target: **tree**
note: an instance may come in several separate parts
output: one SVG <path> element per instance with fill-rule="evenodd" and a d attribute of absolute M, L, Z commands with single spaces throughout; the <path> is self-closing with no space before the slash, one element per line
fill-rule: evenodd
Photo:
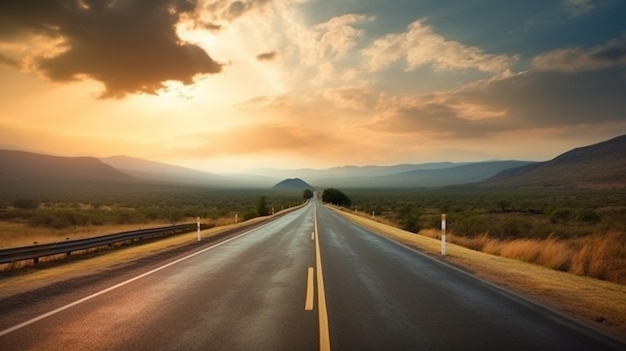
<path fill-rule="evenodd" d="M 267 209 L 266 197 L 264 196 L 260 196 L 257 203 L 257 212 L 259 216 L 266 216 L 270 213 L 268 207 Z"/>
<path fill-rule="evenodd" d="M 412 232 L 417 233 L 420 231 L 421 227 L 419 218 L 420 214 L 419 209 L 414 209 L 412 205 L 407 205 L 399 211 L 399 221 L 402 229 Z"/>
<path fill-rule="evenodd" d="M 332 188 L 327 188 L 329 189 L 325 189 L 322 195 L 322 201 L 327 203 L 331 203 L 340 206 L 348 207 L 351 205 L 351 201 L 349 197 L 340 191 L 336 189 Z"/>
<path fill-rule="evenodd" d="M 306 200 L 307 200 L 313 197 L 313 192 L 309 189 L 307 189 L 303 191 L 303 199 Z"/>

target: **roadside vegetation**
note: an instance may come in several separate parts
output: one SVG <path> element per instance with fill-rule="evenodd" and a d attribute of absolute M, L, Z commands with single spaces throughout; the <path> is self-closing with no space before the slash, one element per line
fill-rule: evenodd
<path fill-rule="evenodd" d="M 391 190 L 351 190 L 345 192 L 352 200 L 351 206 L 346 206 L 349 210 L 370 218 L 373 212 L 376 220 L 415 233 L 438 238 L 442 212 L 447 214 L 447 237 L 449 241 L 474 250 L 537 264 L 557 270 L 614 282 L 626 285 L 626 190 L 537 189 L 515 190 L 492 190 L 465 188 L 441 188 L 441 189 Z"/>
<path fill-rule="evenodd" d="M 48 193 L 43 195 L 31 194 L 16 194 L 4 197 L 0 201 L 0 248 L 25 245 L 99 235 L 140 228 L 195 222 L 197 217 L 204 223 L 212 227 L 244 221 L 260 216 L 264 216 L 302 203 L 302 193 L 298 191 L 276 190 L 217 190 L 198 188 L 176 187 L 164 187 L 154 191 L 146 191 L 104 192 L 92 191 L 88 192 Z"/>

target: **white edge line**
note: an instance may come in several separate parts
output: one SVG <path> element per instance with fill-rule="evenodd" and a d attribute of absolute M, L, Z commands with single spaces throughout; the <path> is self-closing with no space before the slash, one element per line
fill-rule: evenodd
<path fill-rule="evenodd" d="M 98 296 L 106 293 L 128 284 L 142 278 L 164 269 L 188 259 L 229 242 L 247 234 L 258 228 L 256 228 L 240 234 L 234 237 L 221 242 L 214 245 L 191 254 L 156 268 L 137 276 L 100 291 L 73 302 L 41 315 L 19 324 L 7 329 L 0 331 L 0 337 L 8 334 L 41 320 L 56 314 L 77 305 L 92 299 Z"/>

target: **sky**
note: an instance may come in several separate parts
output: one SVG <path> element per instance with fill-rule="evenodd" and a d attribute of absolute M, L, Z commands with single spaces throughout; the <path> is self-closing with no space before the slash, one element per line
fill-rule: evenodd
<path fill-rule="evenodd" d="M 545 161 L 576 147 L 597 143 L 626 133 L 626 0 L 537 0 L 515 1 L 487 0 L 236 0 L 9 0 L 0 2 L 0 148 L 13 148 L 64 156 L 102 156 L 125 155 L 219 173 L 240 172 L 257 168 L 325 168 L 347 165 L 385 165 L 449 161 L 522 160 Z"/>

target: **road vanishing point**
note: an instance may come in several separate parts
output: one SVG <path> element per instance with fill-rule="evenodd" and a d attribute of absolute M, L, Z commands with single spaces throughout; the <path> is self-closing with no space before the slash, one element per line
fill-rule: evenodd
<path fill-rule="evenodd" d="M 203 242 L 195 251 L 113 276 L 94 277 L 88 285 L 72 286 L 7 306 L 0 301 L 0 350 L 151 350 L 514 350 L 626 350 L 624 343 L 526 299 L 483 281 L 442 261 L 387 239 L 346 220 L 313 199 L 304 206 L 254 229 L 239 233 L 218 242 Z"/>

